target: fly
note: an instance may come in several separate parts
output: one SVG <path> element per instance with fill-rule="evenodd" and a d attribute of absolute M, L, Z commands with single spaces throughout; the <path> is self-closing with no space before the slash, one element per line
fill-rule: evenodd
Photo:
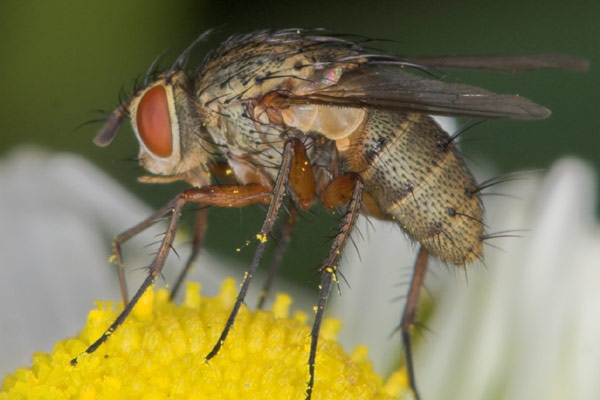
<path fill-rule="evenodd" d="M 410 328 L 414 322 L 421 289 L 431 256 L 461 267 L 481 257 L 485 238 L 480 190 L 454 143 L 454 138 L 441 129 L 431 115 L 481 118 L 544 119 L 551 111 L 521 96 L 494 93 L 472 85 L 444 82 L 433 75 L 437 68 L 479 69 L 515 73 L 544 68 L 583 71 L 589 66 L 585 60 L 565 55 L 469 56 L 406 58 L 367 52 L 356 42 L 340 36 L 326 36 L 308 30 L 265 30 L 231 37 L 207 55 L 194 72 L 184 69 L 190 52 L 209 32 L 198 37 L 165 72 L 147 75 L 143 87 L 137 88 L 110 116 L 93 141 L 100 146 L 107 146 L 115 137 L 123 119 L 129 118 L 139 142 L 139 163 L 153 175 L 140 178 L 146 182 L 186 181 L 191 185 L 153 215 L 115 238 L 114 246 L 125 308 L 117 319 L 85 352 L 92 353 L 117 329 L 162 269 L 173 241 L 184 205 L 191 202 L 204 206 L 239 207 L 257 203 L 268 204 L 266 217 L 257 236 L 257 247 L 226 325 L 206 359 L 216 357 L 234 322 L 270 236 L 286 195 L 290 197 L 290 212 L 281 233 L 287 244 L 298 212 L 305 211 L 318 201 L 328 209 L 344 209 L 337 234 L 322 265 L 319 297 L 311 336 L 306 399 L 311 397 L 316 372 L 315 359 L 321 321 L 343 250 L 360 213 L 395 223 L 420 246 L 400 326 L 411 388 L 419 399 L 414 377 Z M 170 222 L 144 282 L 129 301 L 125 286 L 120 245 L 164 216 Z M 191 255 L 172 291 L 173 297 L 201 246 L 206 222 L 206 208 L 198 211 Z M 231 184 L 211 185 L 211 174 L 227 177 Z M 264 289 L 266 293 L 278 265 L 274 266 Z"/>

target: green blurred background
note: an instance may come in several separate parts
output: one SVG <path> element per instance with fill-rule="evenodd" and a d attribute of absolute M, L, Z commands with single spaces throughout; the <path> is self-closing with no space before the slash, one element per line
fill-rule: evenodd
<path fill-rule="evenodd" d="M 597 171 L 600 165 L 598 128 L 600 124 L 598 107 L 600 75 L 600 2 L 567 2 L 554 0 L 543 2 L 437 2 L 429 1 L 409 2 L 259 1 L 249 2 L 215 1 L 7 1 L 0 2 L 0 87 L 3 101 L 0 110 L 0 157 L 19 145 L 32 144 L 57 152 L 74 152 L 86 157 L 153 206 L 160 206 L 182 188 L 177 185 L 154 186 L 137 183 L 136 178 L 142 172 L 131 159 L 137 154 L 138 146 L 129 126 L 124 125 L 114 144 L 104 149 L 93 146 L 92 139 L 99 126 L 75 127 L 97 116 L 92 109 L 112 110 L 117 104 L 119 88 L 130 90 L 132 79 L 143 74 L 156 56 L 166 49 L 163 65 L 167 65 L 201 32 L 212 27 L 220 27 L 219 32 L 199 48 L 193 63 L 230 34 L 262 28 L 305 27 L 322 27 L 332 31 L 392 39 L 396 43 L 382 43 L 380 47 L 394 53 L 412 55 L 545 53 L 567 53 L 588 58 L 593 68 L 587 73 L 540 71 L 517 76 L 485 73 L 454 73 L 451 80 L 473 83 L 498 92 L 518 93 L 552 109 L 552 117 L 543 121 L 490 121 L 465 134 L 464 153 L 474 160 L 487 160 L 501 172 L 546 168 L 561 156 L 574 155 L 591 162 Z M 252 251 L 245 251 L 240 256 L 233 250 L 244 243 L 260 225 L 262 212 L 256 208 L 249 210 L 212 210 L 208 235 L 208 247 L 233 257 L 250 258 Z M 327 238 L 331 233 L 333 218 L 318 210 L 306 216 L 288 260 L 297 259 L 301 253 L 304 265 L 291 263 L 283 275 L 294 275 L 294 269 L 302 282 L 309 280 L 327 248 Z M 315 230 L 314 220 L 329 220 Z"/>

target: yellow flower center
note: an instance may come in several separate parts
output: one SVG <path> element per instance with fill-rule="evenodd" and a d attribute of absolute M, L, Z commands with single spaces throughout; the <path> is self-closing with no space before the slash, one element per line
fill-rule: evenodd
<path fill-rule="evenodd" d="M 243 306 L 228 337 L 218 354 L 207 363 L 204 358 L 219 337 L 237 294 L 234 280 L 226 279 L 219 295 L 213 298 L 201 297 L 198 283 L 188 283 L 183 304 L 178 306 L 169 301 L 166 289 L 148 290 L 121 327 L 94 353 L 80 355 L 76 366 L 71 366 L 70 360 L 82 352 L 103 333 L 119 313 L 111 303 L 97 303 L 97 309 L 90 312 L 86 325 L 76 338 L 57 342 L 51 354 L 35 353 L 32 367 L 19 369 L 3 381 L 0 399 L 110 399 L 115 398 L 151 400 L 160 399 L 304 399 L 308 377 L 307 361 L 310 343 L 310 328 L 305 325 L 306 315 L 297 311 L 292 318 L 287 317 L 291 300 L 288 295 L 278 295 L 272 311 L 250 311 Z M 334 319 L 324 322 L 317 353 L 313 399 L 396 399 L 409 392 L 404 371 L 393 374 L 385 384 L 372 370 L 365 347 L 359 347 L 349 356 L 335 340 L 340 323 Z"/>

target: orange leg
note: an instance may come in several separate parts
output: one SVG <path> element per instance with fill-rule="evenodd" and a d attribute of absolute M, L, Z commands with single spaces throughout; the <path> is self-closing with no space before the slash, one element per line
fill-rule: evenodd
<path fill-rule="evenodd" d="M 353 191 L 357 181 L 359 180 L 359 176 L 355 173 L 346 173 L 332 180 L 321 195 L 321 201 L 324 206 L 329 209 L 334 209 L 343 205 L 348 204 L 352 196 Z"/>
<path fill-rule="evenodd" d="M 321 195 L 321 202 L 326 208 L 333 209 L 343 205 L 347 204 L 350 199 L 353 187 L 359 176 L 355 173 L 346 173 L 331 181 Z M 362 204 L 361 212 L 367 215 L 373 216 L 380 219 L 391 219 L 391 216 L 384 214 L 383 212 L 368 192 L 363 192 L 362 199 L 363 206 Z"/>
<path fill-rule="evenodd" d="M 295 141 L 294 148 L 294 157 L 290 168 L 289 179 L 289 184 L 292 190 L 293 199 L 300 209 L 304 210 L 308 210 L 315 200 L 315 180 L 310 161 L 308 160 L 304 146 L 300 141 Z"/>

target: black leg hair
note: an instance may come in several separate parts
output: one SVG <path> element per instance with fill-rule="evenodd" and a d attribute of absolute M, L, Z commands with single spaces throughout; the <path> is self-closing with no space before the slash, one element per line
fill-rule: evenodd
<path fill-rule="evenodd" d="M 203 246 L 206 229 L 208 208 L 202 208 L 197 211 L 194 225 L 194 229 L 192 243 L 192 251 L 186 262 L 186 263 L 183 269 L 180 273 L 171 290 L 170 295 L 170 299 L 173 301 L 188 273 Z"/>
<path fill-rule="evenodd" d="M 336 275 L 341 254 L 344 247 L 350 236 L 360 212 L 362 200 L 363 183 L 357 178 L 346 212 L 342 218 L 339 230 L 335 237 L 331 248 L 321 268 L 321 282 L 315 318 L 311 332 L 311 342 L 309 358 L 309 380 L 307 384 L 306 396 L 305 400 L 310 400 L 314 384 L 316 355 L 318 339 L 325 308 L 333 282 L 337 279 Z"/>

